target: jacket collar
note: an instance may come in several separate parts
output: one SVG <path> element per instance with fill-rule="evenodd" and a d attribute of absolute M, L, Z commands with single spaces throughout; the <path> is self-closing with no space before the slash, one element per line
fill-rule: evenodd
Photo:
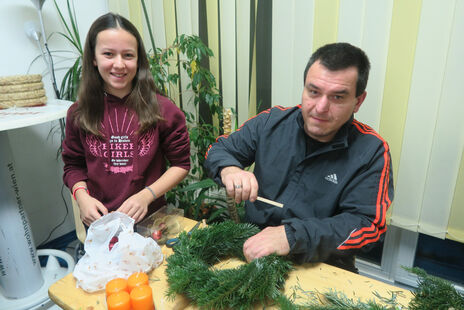
<path fill-rule="evenodd" d="M 326 146 L 321 149 L 320 152 L 315 152 L 317 153 L 344 148 L 348 147 L 348 140 L 349 130 L 352 124 L 354 118 L 353 114 L 348 121 L 340 128 L 333 139 L 329 142 L 327 142 Z M 302 114 L 300 108 L 300 112 L 297 117 L 297 121 L 298 125 L 304 133 L 304 122 Z"/>
<path fill-rule="evenodd" d="M 348 121 L 339 129 L 333 140 L 328 143 L 331 145 L 332 149 L 336 149 L 341 148 L 348 147 L 348 140 L 349 130 L 352 124 L 354 118 L 353 114 Z"/>

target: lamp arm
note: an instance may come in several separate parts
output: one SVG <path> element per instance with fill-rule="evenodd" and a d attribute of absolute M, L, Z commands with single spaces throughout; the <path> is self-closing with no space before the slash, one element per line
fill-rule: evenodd
<path fill-rule="evenodd" d="M 44 53 L 41 47 L 42 54 L 47 56 L 48 57 L 44 57 L 46 63 L 48 67 L 50 74 L 53 88 L 57 99 L 60 99 L 60 94 L 57 86 L 54 68 L 53 60 L 49 49 L 45 32 L 44 25 L 41 8 L 39 8 L 38 11 L 39 19 L 41 27 L 42 33 L 41 31 L 43 41 L 45 49 L 45 53 Z"/>

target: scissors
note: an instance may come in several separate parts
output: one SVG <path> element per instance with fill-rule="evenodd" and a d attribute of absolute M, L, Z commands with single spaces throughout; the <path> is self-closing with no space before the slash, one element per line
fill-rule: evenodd
<path fill-rule="evenodd" d="M 165 243 L 168 248 L 171 248 L 176 245 L 179 241 L 180 240 L 176 237 L 177 238 L 172 238 L 167 240 L 166 243 Z M 192 231 L 193 231 L 198 228 L 201 223 L 202 222 L 198 222 L 187 234 L 190 235 Z"/>

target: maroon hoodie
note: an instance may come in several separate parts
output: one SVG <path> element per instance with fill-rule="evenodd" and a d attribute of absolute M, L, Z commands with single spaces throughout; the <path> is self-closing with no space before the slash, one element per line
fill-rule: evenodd
<path fill-rule="evenodd" d="M 152 128 L 140 135 L 136 132 L 139 127 L 138 117 L 135 112 L 124 105 L 125 97 L 121 99 L 115 96 L 107 94 L 104 101 L 105 109 L 101 129 L 104 138 L 100 138 L 83 130 L 75 124 L 74 113 L 78 103 L 73 104 L 68 110 L 66 122 L 66 136 L 63 142 L 63 149 L 62 156 L 64 164 L 64 170 L 63 181 L 70 190 L 77 181 L 86 181 L 90 195 L 102 202 L 109 211 L 115 211 L 129 197 L 156 181 L 166 170 L 166 162 L 173 166 L 190 170 L 190 149 L 188 133 L 183 112 L 168 99 L 157 94 L 157 98 L 164 121 L 160 121 Z M 164 197 L 160 197 L 149 206 L 149 215 L 165 203 Z"/>

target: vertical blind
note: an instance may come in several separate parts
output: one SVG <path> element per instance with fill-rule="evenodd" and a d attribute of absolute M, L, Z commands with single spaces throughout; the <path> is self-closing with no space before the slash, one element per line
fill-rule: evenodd
<path fill-rule="evenodd" d="M 237 126 L 265 108 L 278 105 L 291 106 L 299 104 L 303 87 L 303 69 L 313 50 L 329 42 L 349 42 L 365 50 L 371 61 L 372 68 L 367 89 L 368 95 L 360 110 L 354 117 L 372 126 L 388 141 L 391 148 L 395 182 L 395 200 L 389 211 L 390 224 L 437 237 L 464 242 L 464 120 L 464 96 L 462 90 L 462 81 L 464 46 L 464 1 L 456 0 L 387 0 L 379 1 L 356 0 L 146 0 L 157 47 L 169 45 L 178 34 L 198 34 L 216 55 L 208 64 L 219 83 L 223 106 L 237 110 Z M 108 0 L 109 9 L 130 19 L 142 31 L 147 48 L 151 45 L 139 0 Z M 177 104 L 185 106 L 189 95 L 181 90 L 182 98 L 174 98 Z M 183 75 L 180 87 L 187 84 Z"/>

